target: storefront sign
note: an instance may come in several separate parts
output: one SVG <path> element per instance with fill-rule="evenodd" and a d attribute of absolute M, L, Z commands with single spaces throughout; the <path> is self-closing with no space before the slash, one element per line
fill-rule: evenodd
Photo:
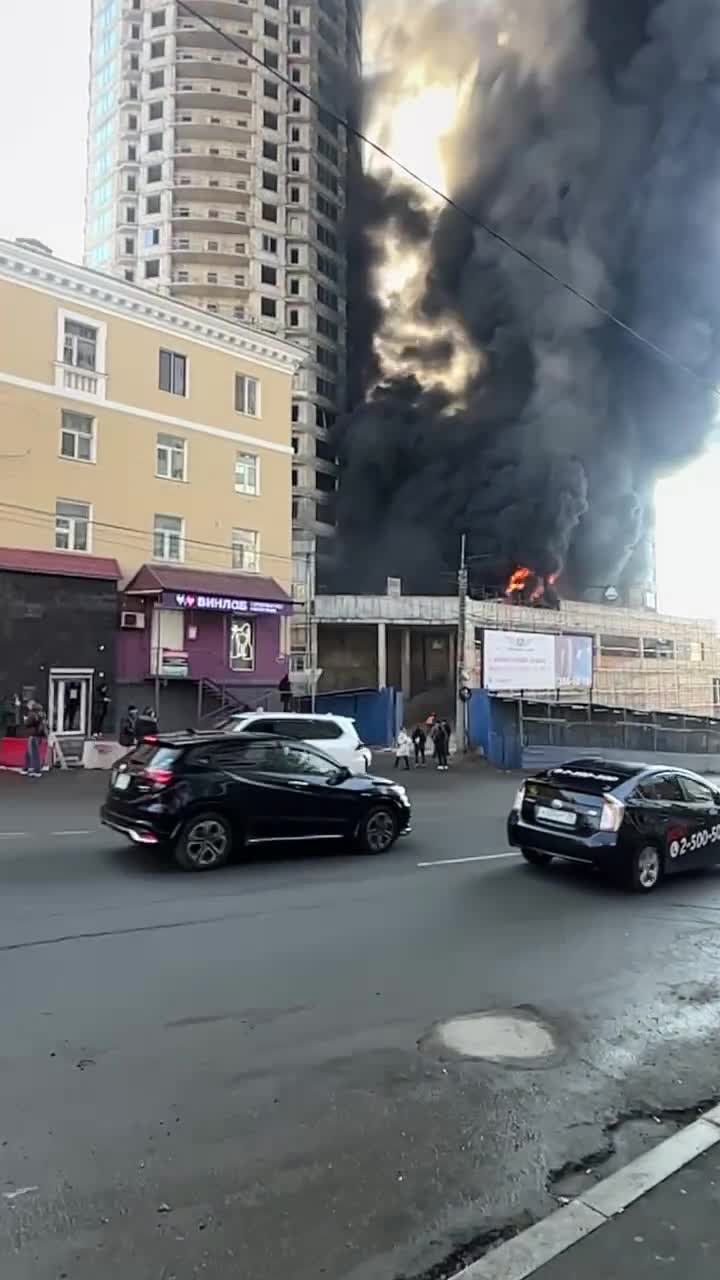
<path fill-rule="evenodd" d="M 175 608 L 190 610 L 201 610 L 237 614 L 245 614 L 279 616 L 288 611 L 291 606 L 283 602 L 251 600 L 224 596 L 189 593 L 164 594 L 163 604 Z"/>
<path fill-rule="evenodd" d="M 163 648 L 161 652 L 160 670 L 159 674 L 164 678 L 187 678 L 189 674 L 189 661 L 187 652 L 178 650 Z"/>

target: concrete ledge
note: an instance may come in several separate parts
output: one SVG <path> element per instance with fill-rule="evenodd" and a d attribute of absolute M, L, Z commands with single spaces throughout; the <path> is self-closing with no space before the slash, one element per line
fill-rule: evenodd
<path fill-rule="evenodd" d="M 525 1280 L 547 1263 L 573 1246 L 586 1236 L 603 1227 L 635 1201 L 712 1147 L 720 1143 L 720 1105 L 612 1175 L 590 1188 L 569 1204 L 497 1248 L 457 1274 L 455 1280 Z"/>

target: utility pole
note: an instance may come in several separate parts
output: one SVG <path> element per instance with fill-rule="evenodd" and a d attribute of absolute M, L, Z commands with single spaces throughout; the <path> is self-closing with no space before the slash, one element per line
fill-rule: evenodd
<path fill-rule="evenodd" d="M 306 558 L 305 589 L 305 628 L 306 636 L 305 651 L 306 668 L 309 674 L 310 682 L 311 711 L 315 713 L 317 682 L 316 670 L 317 666 L 317 656 L 315 650 L 314 602 L 314 587 L 313 552 L 308 552 Z"/>
<path fill-rule="evenodd" d="M 458 570 L 458 623 L 456 649 L 456 718 L 455 731 L 458 754 L 466 751 L 465 704 L 461 696 L 461 691 L 466 683 L 465 660 L 466 622 L 467 609 L 468 575 L 466 556 L 466 534 L 461 535 L 460 560 Z"/>

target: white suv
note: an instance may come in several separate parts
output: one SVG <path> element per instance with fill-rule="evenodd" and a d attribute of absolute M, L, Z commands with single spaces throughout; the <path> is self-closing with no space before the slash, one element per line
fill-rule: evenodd
<path fill-rule="evenodd" d="M 300 739 L 320 749 L 356 774 L 368 772 L 372 761 L 372 752 L 360 741 L 354 722 L 351 718 L 329 714 L 280 713 L 256 711 L 252 712 L 238 712 L 227 717 L 216 727 L 229 732 L 247 731 L 266 732 Z"/>

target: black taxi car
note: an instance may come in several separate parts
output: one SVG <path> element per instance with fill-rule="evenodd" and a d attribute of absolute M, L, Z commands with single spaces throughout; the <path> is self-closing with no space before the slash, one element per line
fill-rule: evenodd
<path fill-rule="evenodd" d="M 556 858 L 585 864 L 622 875 L 633 890 L 644 893 L 652 891 L 666 874 L 720 863 L 720 790 L 703 778 L 687 770 L 666 766 L 652 766 L 584 757 L 550 768 L 524 782 L 518 791 L 507 824 L 508 840 L 532 865 L 547 866 Z"/>
<path fill-rule="evenodd" d="M 295 739 L 259 733 L 232 734 L 188 732 L 147 737 L 113 768 L 101 814 L 102 823 L 136 843 L 171 848 L 176 862 L 183 870 L 206 871 L 220 867 L 246 845 L 323 840 L 352 841 L 358 849 L 371 854 L 385 853 L 410 826 L 410 803 L 404 786 L 368 774 L 356 775 L 323 752 Z"/>

